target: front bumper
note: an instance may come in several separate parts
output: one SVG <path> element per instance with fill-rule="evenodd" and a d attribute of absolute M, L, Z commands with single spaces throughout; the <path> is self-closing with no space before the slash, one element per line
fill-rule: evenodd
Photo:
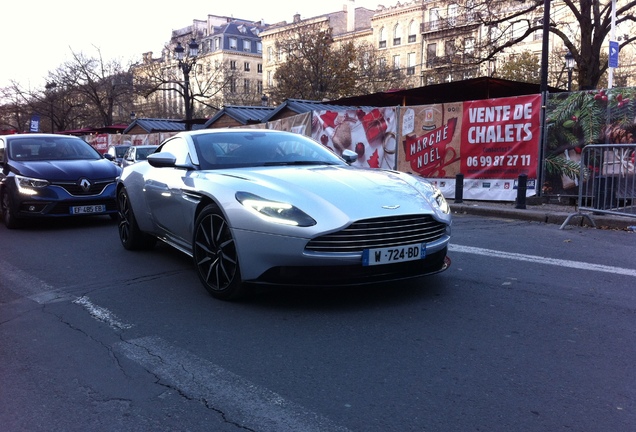
<path fill-rule="evenodd" d="M 21 218 L 58 217 L 117 214 L 115 184 L 114 182 L 105 186 L 99 194 L 82 196 L 78 195 L 72 195 L 63 188 L 58 186 L 52 185 L 47 187 L 33 195 L 25 195 L 13 190 L 13 198 L 12 202 L 16 215 Z M 97 213 L 85 213 L 76 215 L 71 212 L 71 207 L 82 206 L 94 206 L 103 204 L 105 211 Z"/>
<path fill-rule="evenodd" d="M 362 266 L 362 252 L 344 253 L 319 253 L 305 250 L 309 239 L 273 235 L 243 230 L 234 230 L 233 234 L 236 241 L 242 277 L 245 282 L 285 285 L 330 286 L 339 285 L 356 285 L 391 281 L 419 277 L 444 271 L 450 264 L 450 260 L 446 257 L 450 235 L 445 235 L 440 239 L 426 244 L 427 255 L 424 259 L 399 263 L 373 266 Z"/>

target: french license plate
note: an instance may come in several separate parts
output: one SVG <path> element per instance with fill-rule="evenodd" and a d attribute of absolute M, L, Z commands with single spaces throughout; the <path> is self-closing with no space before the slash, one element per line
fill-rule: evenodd
<path fill-rule="evenodd" d="M 73 214 L 82 214 L 103 213 L 105 210 L 105 205 L 87 205 L 85 206 L 72 206 L 70 209 L 70 213 Z"/>
<path fill-rule="evenodd" d="M 426 255 L 426 247 L 424 243 L 417 243 L 419 244 L 370 249 L 364 249 L 362 257 L 362 262 L 363 266 L 381 265 L 423 259 Z"/>

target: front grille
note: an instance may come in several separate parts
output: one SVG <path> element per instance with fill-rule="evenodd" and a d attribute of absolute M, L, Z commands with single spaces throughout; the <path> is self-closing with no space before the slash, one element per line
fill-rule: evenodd
<path fill-rule="evenodd" d="M 97 195 L 101 194 L 106 187 L 110 184 L 114 183 L 113 179 L 104 180 L 91 181 L 91 185 L 88 191 L 85 191 L 78 183 L 66 182 L 56 182 L 52 184 L 59 186 L 65 189 L 70 195 L 79 196 L 86 196 Z"/>
<path fill-rule="evenodd" d="M 439 239 L 445 234 L 447 225 L 435 220 L 431 215 L 405 215 L 407 216 L 386 217 L 357 221 L 340 231 L 321 236 L 310 241 L 306 246 L 306 250 L 317 252 L 360 252 L 365 249 L 372 248 L 378 248 L 419 243 L 428 243 Z"/>

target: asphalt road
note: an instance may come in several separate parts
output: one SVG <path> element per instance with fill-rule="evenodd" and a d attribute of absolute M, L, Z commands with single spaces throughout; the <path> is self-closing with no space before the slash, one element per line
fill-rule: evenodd
<path fill-rule="evenodd" d="M 633 431 L 636 424 L 636 378 L 633 365 L 636 358 L 636 282 L 635 233 L 581 228 L 559 230 L 557 225 L 458 214 L 454 219 L 451 268 L 443 274 L 406 283 L 341 290 L 261 289 L 244 302 L 228 303 L 212 299 L 201 286 L 187 257 L 161 244 L 152 252 L 127 252 L 119 244 L 115 224 L 107 218 L 39 225 L 11 232 L 0 225 L 0 424 L 3 431 L 455 431 Z"/>

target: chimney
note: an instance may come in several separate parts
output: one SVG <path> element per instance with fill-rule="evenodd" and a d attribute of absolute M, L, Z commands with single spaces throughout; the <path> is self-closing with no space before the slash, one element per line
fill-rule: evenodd
<path fill-rule="evenodd" d="M 355 29 L 355 0 L 347 0 L 347 2 L 343 5 L 343 9 L 346 14 L 347 28 L 347 32 L 353 32 Z"/>
<path fill-rule="evenodd" d="M 301 15 L 298 13 L 293 16 L 293 23 L 299 23 L 301 20 Z"/>

